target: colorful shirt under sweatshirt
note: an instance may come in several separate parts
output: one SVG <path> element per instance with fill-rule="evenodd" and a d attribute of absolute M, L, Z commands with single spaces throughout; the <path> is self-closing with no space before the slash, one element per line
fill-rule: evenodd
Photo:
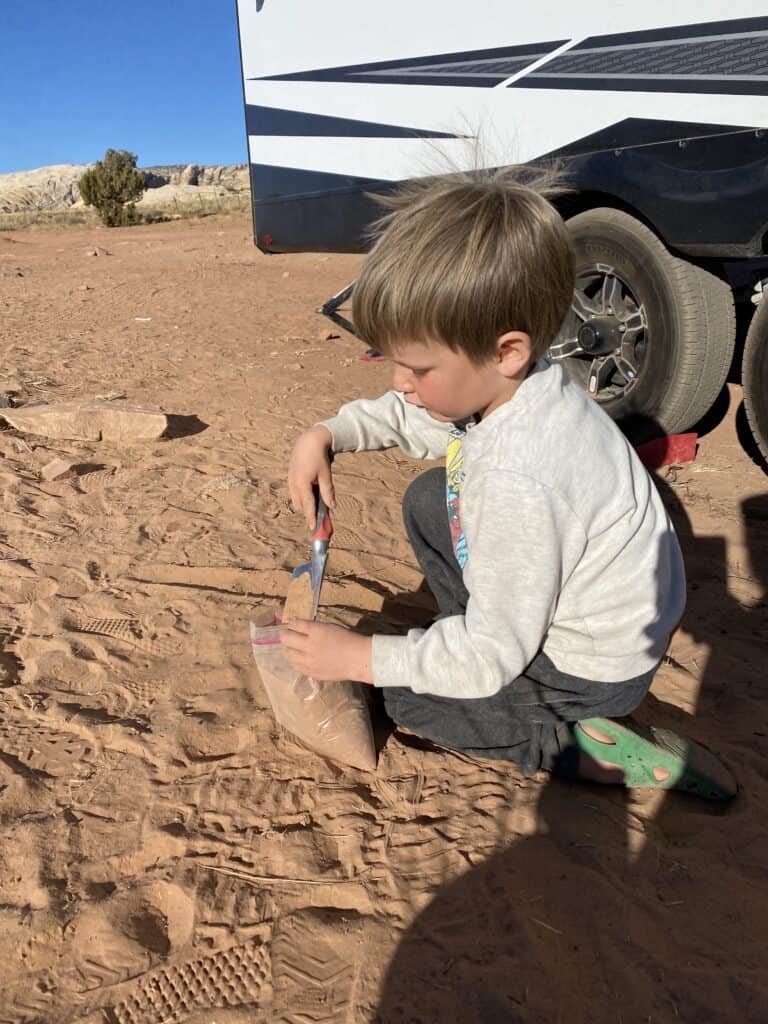
<path fill-rule="evenodd" d="M 465 478 L 463 442 L 467 427 L 453 424 L 449 432 L 446 448 L 446 500 L 449 525 L 453 547 L 459 567 L 463 570 L 467 562 L 468 554 L 466 539 L 461 524 L 461 495 Z"/>
<path fill-rule="evenodd" d="M 513 397 L 479 423 L 441 424 L 396 392 L 349 403 L 325 424 L 332 433 L 335 453 L 400 447 L 406 454 L 423 459 L 445 458 L 449 450 L 447 481 L 452 533 L 469 598 L 465 615 L 442 618 L 427 630 L 415 629 L 400 637 L 376 635 L 373 640 L 373 677 L 376 686 L 407 686 L 416 692 L 466 698 L 491 696 L 520 675 L 540 649 L 565 673 L 599 682 L 619 682 L 649 671 L 659 662 L 686 603 L 684 568 L 675 533 L 654 484 L 626 439 L 606 414 L 569 379 L 560 365 L 541 360 Z"/>

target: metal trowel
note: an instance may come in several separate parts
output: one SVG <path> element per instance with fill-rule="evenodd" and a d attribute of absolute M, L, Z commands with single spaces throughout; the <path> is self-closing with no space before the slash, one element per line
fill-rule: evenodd
<path fill-rule="evenodd" d="M 333 528 L 328 508 L 317 491 L 316 525 L 311 537 L 312 549 L 311 560 L 296 567 L 293 571 L 286 608 L 291 597 L 295 585 L 293 581 L 302 580 L 297 589 L 304 589 L 307 585 L 306 577 L 308 576 L 311 587 L 311 613 L 308 617 L 312 619 L 316 617 L 319 605 L 320 592 L 325 571 L 329 542 L 333 532 Z M 291 617 L 303 617 L 295 613 Z"/>

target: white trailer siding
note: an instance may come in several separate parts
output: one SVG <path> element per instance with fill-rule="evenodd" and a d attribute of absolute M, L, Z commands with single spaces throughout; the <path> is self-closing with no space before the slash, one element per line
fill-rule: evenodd
<path fill-rule="evenodd" d="M 477 0 L 470 5 L 453 0 L 393 0 L 385 5 L 363 5 L 346 0 L 238 0 L 249 151 L 257 210 L 291 198 L 295 200 L 445 171 L 524 162 L 582 147 L 582 153 L 743 132 L 753 140 L 755 131 L 768 128 L 768 17 L 753 0 L 725 4 L 720 0 L 618 4 L 593 8 L 546 2 L 523 9 L 504 0 Z M 278 239 L 276 248 L 301 248 L 300 229 L 294 215 L 284 228 L 298 237 Z"/>

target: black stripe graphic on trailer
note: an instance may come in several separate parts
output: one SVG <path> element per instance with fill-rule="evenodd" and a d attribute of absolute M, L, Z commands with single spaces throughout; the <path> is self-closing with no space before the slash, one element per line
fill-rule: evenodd
<path fill-rule="evenodd" d="M 272 165 L 252 164 L 250 168 L 257 244 L 265 251 L 288 252 L 292 251 L 363 252 L 367 249 L 366 229 L 381 210 L 368 195 L 387 192 L 394 186 L 392 182 L 318 171 L 302 170 Z"/>
<path fill-rule="evenodd" d="M 278 108 L 246 104 L 246 127 L 248 136 L 334 137 L 365 138 L 456 138 L 454 134 L 427 129 L 380 123 Z"/>
<path fill-rule="evenodd" d="M 672 27 L 599 36 L 592 36 L 575 45 L 569 53 L 598 46 L 603 47 L 624 46 L 665 41 L 677 41 L 694 37 L 701 38 L 712 36 L 730 36 L 740 34 L 753 34 L 768 31 L 768 16 L 744 19 L 735 19 L 713 22 L 695 23 Z"/>
<path fill-rule="evenodd" d="M 702 25 L 679 26 L 671 29 L 589 38 L 513 83 L 509 87 L 524 88 L 576 89 L 758 95 L 768 93 L 768 17 Z"/>
<path fill-rule="evenodd" d="M 559 159 L 569 157 L 593 155 L 633 149 L 644 149 L 654 146 L 662 146 L 671 143 L 689 142 L 718 136 L 751 134 L 758 130 L 751 126 L 736 126 L 687 122 L 653 121 L 640 118 L 626 118 L 594 133 L 583 137 L 561 148 L 548 156 L 555 156 Z"/>
<path fill-rule="evenodd" d="M 716 95 L 768 95 L 768 77 L 758 81 L 693 78 L 631 78 L 608 78 L 604 76 L 589 78 L 564 76 L 560 77 L 544 76 L 539 77 L 529 76 L 514 83 L 509 87 L 516 88 L 616 91 L 711 94 Z"/>
<path fill-rule="evenodd" d="M 757 36 L 721 37 L 708 40 L 696 39 L 666 43 L 638 44 L 622 47 L 593 47 L 564 53 L 547 63 L 540 73 L 547 76 L 564 74 L 590 77 L 595 76 L 639 78 L 652 77 L 676 78 L 680 76 L 701 78 L 726 77 L 740 78 L 765 77 L 768 72 L 768 32 Z"/>
<path fill-rule="evenodd" d="M 279 80 L 318 81 L 480 87 L 492 87 L 562 46 L 567 40 L 525 44 L 515 46 L 429 55 L 396 60 L 318 69 L 268 76 L 258 80 Z"/>
<path fill-rule="evenodd" d="M 255 206 L 262 204 L 313 196 L 383 189 L 391 186 L 391 182 L 370 178 L 327 172 L 256 163 L 251 163 L 250 168 Z"/>

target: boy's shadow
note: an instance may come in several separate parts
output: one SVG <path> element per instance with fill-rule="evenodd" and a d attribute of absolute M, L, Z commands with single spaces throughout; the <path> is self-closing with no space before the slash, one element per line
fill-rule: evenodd
<path fill-rule="evenodd" d="M 735 770 L 742 792 L 727 810 L 676 793 L 632 794 L 620 789 L 548 779 L 539 796 L 537 835 L 520 840 L 442 888 L 404 934 L 386 973 L 376 1020 L 383 1024 L 450 1021 L 454 1024 L 553 1024 L 703 1021 L 762 1021 L 768 1016 L 768 970 L 762 966 L 768 926 L 764 909 L 768 888 L 765 870 L 768 829 L 751 811 L 766 794 L 768 767 L 760 750 L 767 732 L 762 637 L 768 633 L 768 494 L 751 497 L 741 504 L 752 575 L 762 588 L 761 600 L 745 606 L 730 592 L 724 536 L 696 536 L 677 496 L 662 480 L 658 484 L 678 533 L 688 574 L 688 605 L 681 627 L 698 644 L 710 645 L 705 664 L 692 674 L 672 660 L 662 682 L 690 711 L 652 695 L 637 717 L 677 730 L 712 747 Z"/>

